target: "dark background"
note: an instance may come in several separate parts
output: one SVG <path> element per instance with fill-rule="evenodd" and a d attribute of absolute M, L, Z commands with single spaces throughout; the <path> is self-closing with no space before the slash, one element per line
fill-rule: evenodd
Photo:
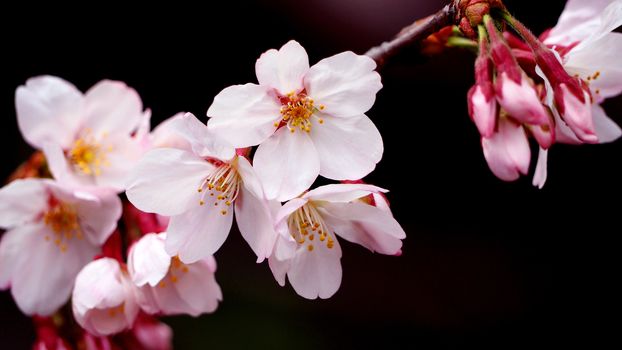
<path fill-rule="evenodd" d="M 195 349 L 233 347 L 328 348 L 401 344 L 422 349 L 433 348 L 494 347 L 499 349 L 575 345 L 598 348 L 619 332 L 618 323 L 610 323 L 607 316 L 617 318 L 619 289 L 614 288 L 619 277 L 617 237 L 619 233 L 622 143 L 577 147 L 556 145 L 549 155 L 549 181 L 543 191 L 532 188 L 529 177 L 515 183 L 503 183 L 491 174 L 481 153 L 478 134 L 468 117 L 465 96 L 472 82 L 473 55 L 456 49 L 429 60 L 410 50 L 393 60 L 381 71 L 384 86 L 370 115 L 385 138 L 385 156 L 368 181 L 389 189 L 393 212 L 408 234 L 401 258 L 374 255 L 360 247 L 343 242 L 344 283 L 332 299 L 309 301 L 297 296 L 291 287 L 279 288 L 266 264 L 256 265 L 253 254 L 235 230 L 218 254 L 218 276 L 225 298 L 217 313 L 196 319 L 182 317 L 165 319 L 174 327 L 176 349 Z M 262 52 L 296 38 L 308 51 L 311 63 L 346 49 L 361 53 L 394 35 L 402 27 L 443 7 L 443 0 L 310 0 L 297 2 L 282 0 L 187 6 L 179 2 L 135 10 L 109 3 L 95 8 L 30 7 L 6 12 L 0 27 L 2 58 L 0 98 L 2 157 L 1 178 L 6 178 L 31 152 L 17 130 L 13 98 L 15 88 L 31 76 L 50 74 L 61 76 L 85 90 L 103 78 L 122 80 L 137 89 L 158 122 L 184 109 L 202 118 L 216 93 L 232 84 L 255 81 L 254 62 Z M 0 294 L 0 345 L 1 349 L 28 349 L 34 336 L 29 318 L 20 314 L 7 291 Z M 536 33 L 554 25 L 565 1 L 505 1 L 507 6 Z M 609 114 L 622 124 L 622 98 L 606 103 Z"/>

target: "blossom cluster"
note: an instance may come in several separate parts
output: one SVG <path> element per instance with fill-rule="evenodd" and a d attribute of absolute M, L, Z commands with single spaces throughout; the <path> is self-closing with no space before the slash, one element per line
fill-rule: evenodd
<path fill-rule="evenodd" d="M 528 137 L 533 137 L 539 146 L 538 160 L 533 179 L 533 185 L 542 188 L 547 180 L 548 151 L 556 142 L 575 145 L 613 142 L 622 135 L 622 129 L 607 116 L 601 104 L 607 99 L 622 93 L 622 62 L 617 55 L 622 49 L 622 34 L 613 31 L 622 24 L 622 0 L 591 1 L 587 0 L 569 0 L 557 25 L 537 38 L 521 23 L 504 10 L 494 18 L 487 14 L 478 17 L 477 34 L 479 54 L 475 66 L 476 82 L 468 94 L 469 112 L 480 133 L 484 156 L 492 172 L 502 180 L 513 181 L 530 172 L 531 152 Z M 482 1 L 472 1 L 474 6 L 481 6 Z"/>
<path fill-rule="evenodd" d="M 7 230 L 0 243 L 0 287 L 10 290 L 18 306 L 25 314 L 39 317 L 38 328 L 56 336 L 40 337 L 43 349 L 69 347 L 48 322 L 71 299 L 72 316 L 85 331 L 79 342 L 83 347 L 92 342 L 95 349 L 117 340 L 112 335 L 129 330 L 136 341 L 157 340 L 156 348 L 170 348 L 170 330 L 149 316 L 186 314 L 194 316 L 215 311 L 223 296 L 215 277 L 217 263 L 213 256 L 225 242 L 235 218 L 238 228 L 259 262 L 267 260 L 277 282 L 284 286 L 287 277 L 297 294 L 309 299 L 332 297 L 341 284 L 341 247 L 337 236 L 382 254 L 399 255 L 405 233 L 391 213 L 382 188 L 366 184 L 361 179 L 373 171 L 383 154 L 382 136 L 366 114 L 382 86 L 374 60 L 348 51 L 325 59 L 310 67 L 305 49 L 293 40 L 277 50 L 269 50 L 256 61 L 257 84 L 234 85 L 218 93 L 207 113 L 210 122 L 203 122 L 190 113 L 179 113 L 150 130 L 151 110 L 145 110 L 136 91 L 121 82 L 104 80 L 83 93 L 66 80 L 52 76 L 33 77 L 16 90 L 15 98 L 18 126 L 25 140 L 43 155 L 38 170 L 14 180 L 0 190 L 0 227 Z M 313 187 L 319 175 L 338 183 Z"/>

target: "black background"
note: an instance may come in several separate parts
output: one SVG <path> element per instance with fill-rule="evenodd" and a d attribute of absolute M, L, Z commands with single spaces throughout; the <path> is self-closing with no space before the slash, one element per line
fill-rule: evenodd
<path fill-rule="evenodd" d="M 619 233 L 622 143 L 579 147 L 556 145 L 549 155 L 549 180 L 543 191 L 532 188 L 529 177 L 515 183 L 503 183 L 491 174 L 481 153 L 478 134 L 467 114 L 465 95 L 472 82 L 473 55 L 457 50 L 428 59 L 411 50 L 390 61 L 381 72 L 384 86 L 373 109 L 368 113 L 383 135 L 386 155 L 368 181 L 389 189 L 393 212 L 407 232 L 402 258 L 374 255 L 360 247 L 343 242 L 344 283 L 332 299 L 308 301 L 297 296 L 290 286 L 278 287 L 266 264 L 256 265 L 252 253 L 235 230 L 216 256 L 220 266 L 217 275 L 225 296 L 217 313 L 196 319 L 182 317 L 165 319 L 174 326 L 177 349 L 221 348 L 225 347 L 322 348 L 404 344 L 419 348 L 462 348 L 466 346 L 506 348 L 580 346 L 598 348 L 619 331 L 618 323 L 610 323 L 607 316 L 617 318 L 619 290 L 614 287 L 619 278 L 617 237 Z M 1 25 L 2 71 L 0 82 L 2 178 L 6 178 L 31 152 L 17 130 L 13 100 L 15 88 L 33 75 L 52 74 L 68 79 L 84 91 L 102 78 L 123 80 L 138 91 L 158 122 L 180 111 L 191 111 L 206 121 L 205 112 L 220 89 L 236 83 L 255 82 L 254 61 L 265 50 L 279 47 L 293 37 L 307 49 L 311 63 L 346 49 L 361 53 L 394 35 L 402 27 L 441 8 L 443 0 L 329 0 L 283 1 L 189 5 L 176 2 L 134 9 L 104 2 L 90 8 L 32 7 L 6 12 Z M 28 349 L 34 336 L 29 318 L 20 314 L 7 291 L 0 294 L 0 345 L 1 349 Z M 506 1 L 506 5 L 536 33 L 554 25 L 563 7 L 564 1 Z M 610 116 L 622 124 L 622 98 L 605 103 Z"/>

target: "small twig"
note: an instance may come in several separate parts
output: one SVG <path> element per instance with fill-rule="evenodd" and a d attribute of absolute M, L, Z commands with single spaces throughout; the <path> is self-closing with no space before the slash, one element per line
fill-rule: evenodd
<path fill-rule="evenodd" d="M 369 50 L 364 54 L 375 60 L 379 67 L 383 65 L 387 59 L 395 55 L 403 48 L 426 38 L 430 35 L 438 31 L 444 27 L 453 23 L 455 18 L 456 10 L 455 4 L 452 0 L 452 3 L 446 6 L 441 10 L 435 14 L 424 19 L 419 20 L 404 28 L 400 32 L 393 40 L 385 42 Z"/>

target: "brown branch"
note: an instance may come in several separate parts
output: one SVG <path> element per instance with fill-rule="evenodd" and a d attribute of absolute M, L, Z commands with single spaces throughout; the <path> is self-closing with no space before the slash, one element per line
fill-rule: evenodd
<path fill-rule="evenodd" d="M 389 58 L 397 54 L 401 49 L 405 47 L 421 41 L 444 27 L 453 23 L 455 19 L 456 11 L 456 6 L 454 1 L 453 1 L 435 14 L 424 19 L 418 20 L 401 30 L 393 40 L 385 42 L 369 50 L 364 54 L 375 60 L 379 67 L 383 65 Z"/>

